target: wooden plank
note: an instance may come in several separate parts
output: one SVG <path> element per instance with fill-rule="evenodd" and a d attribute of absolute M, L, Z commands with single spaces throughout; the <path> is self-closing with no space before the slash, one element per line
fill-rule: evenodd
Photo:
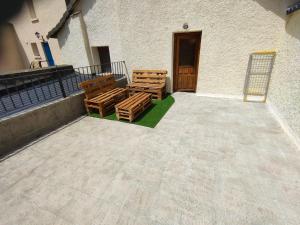
<path fill-rule="evenodd" d="M 150 79 L 152 78 L 155 79 L 164 79 L 166 76 L 166 74 L 162 74 L 152 73 L 146 74 L 140 73 L 142 74 L 135 73 L 133 74 L 137 77 L 142 77 L 140 78 L 146 77 Z"/>
<path fill-rule="evenodd" d="M 143 93 L 139 93 L 137 94 L 133 96 L 132 96 L 124 101 L 118 104 L 117 107 L 123 109 L 127 109 L 127 107 L 131 105 L 131 103 L 136 101 L 138 98 L 140 94 L 141 94 Z"/>
<path fill-rule="evenodd" d="M 99 113 L 102 118 L 106 113 L 108 111 L 114 108 L 114 106 L 118 103 L 122 101 L 127 97 L 128 97 L 128 90 L 127 90 L 123 88 L 117 88 L 114 90 L 112 90 L 103 94 L 99 96 L 93 100 L 85 100 L 85 105 L 88 112 L 89 112 L 89 108 L 95 108 L 99 110 Z"/>
<path fill-rule="evenodd" d="M 133 76 L 136 78 L 142 79 L 146 79 L 147 77 L 147 79 L 156 80 L 165 80 L 163 79 L 167 76 L 163 75 L 165 76 L 162 76 L 158 74 L 139 74 L 133 73 Z"/>
<path fill-rule="evenodd" d="M 104 93 L 107 91 L 114 89 L 115 87 L 116 82 L 112 74 L 108 74 L 108 75 L 98 77 L 92 80 L 85 81 L 79 84 L 80 87 L 84 89 L 86 98 L 89 99 L 90 99 L 97 96 L 102 93 Z"/>
<path fill-rule="evenodd" d="M 154 79 L 140 78 L 136 78 L 136 77 L 133 79 L 134 83 L 144 83 L 148 84 L 146 83 L 153 84 L 163 84 L 166 82 L 163 80 Z"/>
<path fill-rule="evenodd" d="M 133 80 L 135 83 L 137 79 L 143 80 L 141 79 L 147 79 L 152 82 L 158 82 L 160 80 L 165 81 L 166 75 L 167 75 L 167 71 L 163 71 L 151 70 L 146 71 L 134 70 L 133 73 Z"/>
<path fill-rule="evenodd" d="M 148 102 L 142 105 L 142 107 L 141 107 L 134 113 L 130 119 L 130 123 L 131 122 L 136 118 L 142 113 L 149 107 L 151 106 L 151 100 L 148 101 Z"/>
<path fill-rule="evenodd" d="M 163 85 L 152 84 L 138 83 L 134 83 L 127 85 L 130 87 L 137 87 L 150 88 L 157 89 L 162 88 L 165 86 Z"/>
<path fill-rule="evenodd" d="M 124 89 L 116 89 L 118 88 L 114 89 L 99 96 L 95 98 L 95 100 L 98 99 L 99 101 L 103 100 L 108 97 L 111 97 L 118 94 L 119 93 L 124 91 Z"/>
<path fill-rule="evenodd" d="M 142 103 L 148 99 L 146 98 L 150 98 L 150 95 L 147 93 L 143 93 L 139 96 L 138 100 L 129 106 L 129 110 L 130 108 L 131 110 L 139 104 Z"/>
<path fill-rule="evenodd" d="M 139 104 L 144 100 L 143 95 L 142 93 L 139 93 L 134 96 L 132 97 L 135 97 L 133 101 L 132 100 L 129 105 L 128 103 L 123 109 L 129 110 L 131 109 L 138 104 Z"/>
<path fill-rule="evenodd" d="M 124 89 L 120 89 L 122 90 L 115 88 L 117 89 L 114 89 L 110 91 L 100 95 L 88 101 L 96 103 L 98 103 L 102 101 L 104 101 L 108 99 L 113 97 L 113 96 L 117 95 L 122 92 L 124 91 Z"/>
<path fill-rule="evenodd" d="M 157 73 L 162 74 L 166 74 L 169 72 L 166 70 L 135 70 L 137 69 L 133 70 L 133 73 Z"/>

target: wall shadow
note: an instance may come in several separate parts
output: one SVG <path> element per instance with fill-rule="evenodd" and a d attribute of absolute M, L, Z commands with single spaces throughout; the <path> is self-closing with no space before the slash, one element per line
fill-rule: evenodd
<path fill-rule="evenodd" d="M 286 17 L 286 9 L 289 4 L 287 2 L 289 1 L 275 0 L 254 0 L 252 1 L 256 2 L 262 6 L 265 10 L 273 12 L 275 14 L 283 19 L 287 18 Z"/>
<path fill-rule="evenodd" d="M 58 40 L 59 46 L 60 48 L 64 47 L 69 38 L 71 32 L 69 27 L 72 17 L 71 15 L 75 12 L 80 11 L 81 11 L 82 15 L 86 15 L 94 6 L 96 2 L 96 0 L 87 0 L 83 1 L 73 0 L 69 5 L 69 7 L 68 8 L 72 6 L 73 3 L 74 5 L 74 9 L 70 10 L 73 11 L 68 13 L 72 14 L 68 16 L 67 15 L 63 15 L 68 17 L 58 32 Z"/>
<path fill-rule="evenodd" d="M 287 33 L 296 38 L 300 40 L 300 33 L 299 29 L 300 19 L 300 10 L 297 11 L 289 15 L 286 15 L 286 10 L 287 8 L 295 3 L 299 2 L 299 0 L 287 0 L 283 1 L 279 0 L 252 0 L 259 4 L 268 11 L 270 11 L 274 13 L 278 16 L 285 20 L 286 26 L 285 24 L 285 29 Z"/>
<path fill-rule="evenodd" d="M 1 72 L 7 71 L 11 71 L 23 69 L 28 69 L 30 65 L 28 58 L 23 47 L 15 29 L 13 24 L 9 23 L 6 23 L 1 25 L 0 30 L 0 68 Z"/>
<path fill-rule="evenodd" d="M 16 41 L 16 45 L 19 52 L 21 58 L 23 62 L 24 67 L 28 68 L 30 67 L 30 63 L 24 49 L 18 36 L 14 28 L 13 29 L 14 34 L 15 32 Z"/>
<path fill-rule="evenodd" d="M 96 2 L 96 0 L 84 0 L 86 1 L 81 1 L 80 5 L 82 14 L 85 15 L 93 8 Z M 100 17 L 99 19 L 101 19 Z"/>
<path fill-rule="evenodd" d="M 297 39 L 300 40 L 300 10 L 297 11 L 289 15 L 287 19 L 285 28 L 287 33 Z"/>
<path fill-rule="evenodd" d="M 64 25 L 62 27 L 57 36 L 57 38 L 60 49 L 62 49 L 62 47 L 64 47 L 69 37 L 70 33 L 69 25 L 70 23 L 70 19 L 72 18 L 68 18 Z"/>

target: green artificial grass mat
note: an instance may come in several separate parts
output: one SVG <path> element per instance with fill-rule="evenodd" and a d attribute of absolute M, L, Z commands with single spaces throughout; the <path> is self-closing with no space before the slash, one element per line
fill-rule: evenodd
<path fill-rule="evenodd" d="M 152 105 L 137 118 L 131 123 L 134 124 L 152 128 L 154 128 L 168 111 L 175 101 L 175 99 L 169 94 L 162 100 L 152 100 Z M 103 119 L 114 120 L 118 121 L 115 113 L 111 113 L 103 118 Z M 98 113 L 92 112 L 88 115 L 96 118 L 100 118 Z M 125 120 L 119 120 L 122 122 L 129 123 L 129 121 Z"/>

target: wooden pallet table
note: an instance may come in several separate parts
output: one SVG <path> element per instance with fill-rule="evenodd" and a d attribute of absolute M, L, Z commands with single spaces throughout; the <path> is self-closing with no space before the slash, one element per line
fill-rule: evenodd
<path fill-rule="evenodd" d="M 128 120 L 131 122 L 134 120 L 149 107 L 150 107 L 152 103 L 151 100 L 151 94 L 149 93 L 139 92 L 141 93 L 137 93 L 123 101 L 115 105 L 116 115 L 118 119 L 118 120 L 123 119 Z"/>

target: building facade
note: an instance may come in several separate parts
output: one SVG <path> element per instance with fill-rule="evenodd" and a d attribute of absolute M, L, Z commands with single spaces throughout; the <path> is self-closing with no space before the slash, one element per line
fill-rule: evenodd
<path fill-rule="evenodd" d="M 61 63 L 60 54 L 60 49 L 57 40 L 55 39 L 48 40 L 46 37 L 47 33 L 60 19 L 66 8 L 66 2 L 63 0 L 42 1 L 38 0 L 27 0 L 24 4 L 20 13 L 7 24 L 2 27 L 2 31 L 4 34 L 2 39 L 3 55 L 0 64 L 0 72 L 3 72 L 22 69 L 29 69 L 31 63 L 35 60 L 42 61 L 42 65 L 43 67 Z"/>
<path fill-rule="evenodd" d="M 197 76 L 190 81 L 195 85 L 187 89 L 206 95 L 220 95 L 232 97 L 242 97 L 249 55 L 255 51 L 266 50 L 275 50 L 277 55 L 270 87 L 269 98 L 280 115 L 288 124 L 295 133 L 300 137 L 300 69 L 299 61 L 300 43 L 300 9 L 287 15 L 286 8 L 297 1 L 275 0 L 189 0 L 183 1 L 175 0 L 114 0 L 110 1 L 98 0 L 78 1 L 70 2 L 70 10 L 64 14 L 63 20 L 49 32 L 49 36 L 58 40 L 61 51 L 62 62 L 76 66 L 74 67 L 96 64 L 100 63 L 101 53 L 99 49 L 106 48 L 112 61 L 125 60 L 130 72 L 134 69 L 168 69 L 168 90 L 172 92 L 178 89 L 177 67 L 182 63 L 190 64 L 196 61 L 197 68 L 181 68 L 183 73 L 193 73 Z M 190 57 L 183 53 L 189 51 L 193 46 L 197 46 L 199 53 Z M 182 33 L 186 35 L 193 33 L 199 38 L 183 38 Z"/>
<path fill-rule="evenodd" d="M 11 23 L 7 23 L 1 26 L 1 48 L 0 69 L 0 73 L 3 72 L 18 70 L 21 70 L 27 67 L 25 66 L 30 64 L 29 63 L 26 56 L 25 57 L 25 52 L 24 52 L 13 25 Z"/>

